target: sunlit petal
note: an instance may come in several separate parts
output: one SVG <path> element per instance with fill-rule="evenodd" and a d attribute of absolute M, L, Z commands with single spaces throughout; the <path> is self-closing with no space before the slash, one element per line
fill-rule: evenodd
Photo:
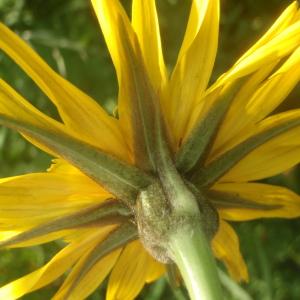
<path fill-rule="evenodd" d="M 164 105 L 164 110 L 177 146 L 178 147 L 183 138 L 187 135 L 187 131 L 189 119 L 196 103 L 200 102 L 209 80 L 214 63 L 217 49 L 218 39 L 219 13 L 219 1 L 193 1 L 189 22 L 182 47 L 180 51 L 179 57 L 170 81 L 169 94 Z"/>
<path fill-rule="evenodd" d="M 298 3 L 295 1 L 289 5 L 281 14 L 274 23 L 261 38 L 242 55 L 236 63 L 237 64 L 251 54 L 256 50 L 267 43 L 283 31 L 289 26 L 293 24 L 295 22 L 299 20 L 299 18 Z"/>
<path fill-rule="evenodd" d="M 145 0 L 134 0 L 132 4 L 132 25 L 137 35 L 140 45 L 146 66 L 150 78 L 153 85 L 156 90 L 158 90 L 166 84 L 167 77 L 165 65 L 163 55 L 157 14 L 155 0 L 143 1 Z"/>
<path fill-rule="evenodd" d="M 61 300 L 66 299 L 67 294 L 70 299 L 77 300 L 85 299 L 89 295 L 99 286 L 109 273 L 113 267 L 120 254 L 121 249 L 119 249 L 106 256 L 94 265 L 91 269 L 79 283 L 75 288 L 70 291 L 69 289 L 77 275 L 80 271 L 84 262 L 84 261 L 89 253 L 85 255 L 79 260 L 70 273 L 59 290 L 53 298 L 53 300 Z"/>
<path fill-rule="evenodd" d="M 252 86 L 246 88 L 252 93 L 247 93 L 244 87 L 234 101 L 221 127 L 212 152 L 217 153 L 221 151 L 225 151 L 237 142 L 239 136 L 242 137 L 244 131 L 257 125 L 255 124 L 260 121 L 272 112 L 277 106 L 281 104 L 291 91 L 297 84 L 300 78 L 300 49 L 298 48 L 287 60 L 282 66 L 261 84 L 253 86 L 253 80 L 255 83 L 255 78 L 251 77 L 248 83 L 252 82 Z M 268 72 L 269 68 L 262 69 L 262 72 Z M 242 118 L 237 117 L 241 115 L 246 116 Z M 270 65 L 270 69 L 272 69 L 274 65 Z M 276 87 L 276 93 L 273 92 Z"/>
<path fill-rule="evenodd" d="M 163 275 L 166 271 L 165 266 L 161 263 L 157 261 L 153 258 L 149 257 L 147 268 L 147 270 L 146 283 L 150 283 L 156 280 Z"/>
<path fill-rule="evenodd" d="M 300 162 L 300 140 L 299 142 L 300 127 L 296 126 L 283 133 L 272 138 L 268 141 L 251 152 L 241 160 L 219 180 L 223 182 L 230 182 L 235 181 L 239 182 L 256 180 L 272 176 L 283 172 Z M 300 117 L 300 110 L 296 110 L 272 116 L 262 121 L 248 136 L 260 132 L 266 128 L 272 128 L 278 124 L 282 124 L 292 119 Z"/>
<path fill-rule="evenodd" d="M 90 233 L 89 235 L 75 241 L 63 249 L 51 259 L 51 261 L 41 268 L 27 275 L 0 288 L 0 298 L 3 299 L 13 300 L 21 297 L 25 294 L 40 288 L 50 283 L 60 276 L 72 266 L 85 252 L 88 249 L 97 243 L 101 237 L 101 233 L 106 231 L 102 228 Z"/>
<path fill-rule="evenodd" d="M 148 267 L 149 262 L 151 263 L 153 259 L 149 255 L 143 248 L 143 247 L 139 241 L 136 241 L 129 244 L 123 251 L 117 263 L 113 270 L 109 280 L 107 294 L 107 299 L 110 300 L 120 299 L 125 300 L 131 300 L 135 298 L 143 287 L 149 275 L 147 267 Z"/>
<path fill-rule="evenodd" d="M 92 99 L 69 82 L 53 71 L 30 47 L 15 34 L 4 25 L 0 23 L 0 48 L 10 56 L 30 76 L 56 106 L 65 124 L 73 131 L 79 133 L 82 139 L 109 152 L 114 153 L 120 157 L 128 159 L 128 154 L 124 148 L 124 142 L 116 120 L 111 117 Z"/>
<path fill-rule="evenodd" d="M 300 40 L 300 21 L 298 21 L 288 27 L 269 41 L 249 55 L 236 64 L 226 73 L 217 81 L 216 86 L 223 84 L 227 81 L 228 82 L 247 75 L 259 69 L 264 67 L 273 62 L 284 57 L 294 51 L 296 47 L 298 47 Z"/>
<path fill-rule="evenodd" d="M 286 188 L 258 183 L 225 183 L 215 185 L 213 189 L 221 192 L 230 193 L 236 197 L 239 197 L 255 204 L 259 204 L 265 207 L 262 209 L 256 208 L 250 205 L 247 207 L 242 205 L 238 207 L 226 207 L 226 203 L 219 208 L 219 211 L 222 218 L 232 221 L 242 221 L 260 218 L 273 218 L 277 217 L 284 218 L 294 218 L 300 216 L 300 196 Z"/>

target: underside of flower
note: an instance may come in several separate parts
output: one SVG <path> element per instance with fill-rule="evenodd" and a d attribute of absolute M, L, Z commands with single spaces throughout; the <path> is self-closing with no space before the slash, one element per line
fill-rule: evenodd
<path fill-rule="evenodd" d="M 116 69 L 119 84 L 118 119 L 111 117 L 95 102 L 48 67 L 32 50 L 4 25 L 0 24 L 0 48 L 21 66 L 56 106 L 63 122 L 54 120 L 37 110 L 2 80 L 0 80 L 0 124 L 18 131 L 33 144 L 58 158 L 47 173 L 39 174 L 37 178 L 48 178 L 69 188 L 65 196 L 57 187 L 45 193 L 45 204 L 31 195 L 23 207 L 49 206 L 50 214 L 27 209 L 23 212 L 6 217 L 8 201 L 1 197 L 2 188 L 19 187 L 36 178 L 35 174 L 3 180 L 0 184 L 0 233 L 9 235 L 0 242 L 1 247 L 24 247 L 62 238 L 69 244 L 45 267 L 17 281 L 0 288 L 0 299 L 15 299 L 52 281 L 73 267 L 54 299 L 82 299 L 88 296 L 112 270 L 107 299 L 134 299 L 145 283 L 157 279 L 165 270 L 164 264 L 174 264 L 178 266 L 192 299 L 220 300 L 221 290 L 211 248 L 216 256 L 224 262 L 232 277 L 239 281 L 248 279 L 247 269 L 239 251 L 238 239 L 227 221 L 240 221 L 263 217 L 298 217 L 300 213 L 300 197 L 287 189 L 255 182 L 262 179 L 282 172 L 300 162 L 300 143 L 293 138 L 300 134 L 300 109 L 272 115 L 273 110 L 280 104 L 300 79 L 300 24 L 298 4 L 293 2 L 264 36 L 208 89 L 208 85 L 217 49 L 219 15 L 219 1 L 193 1 L 185 37 L 174 69 L 168 77 L 163 58 L 156 9 L 154 0 L 133 0 L 132 20 L 129 19 L 118 0 L 92 0 L 93 5 Z M 126 269 L 128 256 L 137 261 L 137 272 L 134 266 Z M 71 259 L 56 270 L 51 269 L 69 254 Z M 13 194 L 11 204 L 18 212 L 18 202 Z M 131 282 L 132 288 L 126 290 L 124 278 Z M 276 87 L 278 91 L 275 97 L 272 90 Z M 26 290 L 26 279 L 31 283 Z M 54 189 L 59 195 L 51 196 Z M 42 190 L 43 185 L 34 188 Z"/>

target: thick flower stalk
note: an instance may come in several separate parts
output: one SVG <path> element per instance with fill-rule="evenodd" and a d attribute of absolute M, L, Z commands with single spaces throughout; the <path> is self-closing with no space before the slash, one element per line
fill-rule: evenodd
<path fill-rule="evenodd" d="M 134 299 L 146 283 L 154 281 L 176 265 L 175 271 L 180 273 L 192 299 L 222 299 L 214 260 L 211 253 L 225 264 L 231 276 L 237 281 L 248 280 L 247 269 L 239 250 L 238 238 L 228 221 L 244 221 L 265 217 L 295 218 L 300 215 L 300 197 L 286 188 L 256 182 L 283 172 L 300 162 L 300 109 L 274 114 L 275 107 L 281 104 L 300 79 L 300 15 L 297 2 L 291 4 L 256 44 L 252 47 L 225 73 L 213 84 L 208 87 L 217 50 L 219 25 L 219 0 L 193 0 L 185 35 L 174 69 L 169 74 L 164 63 L 155 0 L 132 0 L 132 19 L 130 20 L 118 0 L 91 0 L 115 67 L 119 85 L 118 118 L 111 117 L 92 99 L 52 70 L 30 47 L 4 25 L 0 23 L 0 48 L 24 70 L 55 105 L 62 121 L 54 120 L 35 108 L 4 81 L 0 79 L 0 123 L 21 133 L 26 139 L 55 158 L 48 171 L 1 179 L 0 184 L 0 247 L 26 247 L 60 239 L 65 241 L 65 247 L 41 268 L 0 288 L 0 299 L 17 299 L 52 282 L 69 271 L 64 282 L 52 299 L 85 299 L 109 275 L 107 299 Z"/>

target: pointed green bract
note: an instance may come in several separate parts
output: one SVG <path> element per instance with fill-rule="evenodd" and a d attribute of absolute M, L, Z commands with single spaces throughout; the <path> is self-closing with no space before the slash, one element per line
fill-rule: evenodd
<path fill-rule="evenodd" d="M 167 143 L 166 134 L 163 122 L 159 114 L 156 114 L 155 125 L 155 129 L 156 137 L 155 135 L 156 155 L 156 166 L 158 174 L 160 178 L 161 184 L 171 207 L 176 210 L 177 208 L 182 214 L 185 209 L 187 213 L 188 212 L 196 213 L 198 209 L 197 205 L 195 208 L 194 196 L 191 192 L 186 186 L 181 176 L 178 172 L 176 168 L 169 148 Z M 177 200 L 181 197 L 182 201 L 189 199 L 184 203 Z"/>
<path fill-rule="evenodd" d="M 85 174 L 101 185 L 118 198 L 126 202 L 130 205 L 134 205 L 139 190 L 147 186 L 152 182 L 152 178 L 138 169 L 123 162 L 104 152 L 99 149 L 80 141 L 63 133 L 59 133 L 37 127 L 11 118 L 0 114 L 0 124 L 18 131 L 36 140 L 47 147 L 52 151 L 56 153 L 61 157 L 75 166 Z"/>
<path fill-rule="evenodd" d="M 105 203 L 98 204 L 92 207 L 89 207 L 80 211 L 57 219 L 43 224 L 21 233 L 7 240 L 0 242 L 0 247 L 8 247 L 42 236 L 55 232 L 67 229 L 71 229 L 96 223 L 99 225 L 115 224 L 123 222 L 131 215 L 131 211 L 123 204 L 116 200 L 111 199 L 104 202 Z"/>
<path fill-rule="evenodd" d="M 225 91 L 220 91 L 218 90 L 214 91 L 219 99 L 215 100 L 214 96 L 212 100 L 216 102 L 210 106 L 210 107 L 204 116 L 203 115 L 192 131 L 187 140 L 182 146 L 179 150 L 176 156 L 176 166 L 181 172 L 185 173 L 189 171 L 193 168 L 198 168 L 203 163 L 203 159 L 208 149 L 215 137 L 219 127 L 226 113 L 240 86 L 240 81 L 238 81 L 225 89 Z"/>
<path fill-rule="evenodd" d="M 236 194 L 232 193 L 223 192 L 215 191 L 210 191 L 205 195 L 213 205 L 215 207 L 219 209 L 226 208 L 238 208 L 258 210 L 270 210 L 277 209 L 281 207 L 280 205 L 271 205 L 259 203 L 255 202 L 250 199 L 243 198 Z"/>
<path fill-rule="evenodd" d="M 138 238 L 137 228 L 133 223 L 128 222 L 121 225 L 113 231 L 102 241 L 92 250 L 86 259 L 80 271 L 72 282 L 65 297 L 69 299 L 73 289 L 74 289 L 95 264 L 105 256 L 117 249 L 121 247 Z"/>
<path fill-rule="evenodd" d="M 251 152 L 260 146 L 272 139 L 300 125 L 300 116 L 296 115 L 295 117 L 291 118 L 279 123 L 272 126 L 268 126 L 267 128 L 251 136 L 244 141 L 239 144 L 226 152 L 206 166 L 197 170 L 192 174 L 191 181 L 197 186 L 206 188 L 212 185 L 227 172 L 233 167 L 242 159 Z"/>
<path fill-rule="evenodd" d="M 134 34 L 134 44 L 133 46 L 122 20 L 119 20 L 120 35 L 126 58 L 126 63 L 129 65 L 128 70 L 132 82 L 130 83 L 132 88 L 130 92 L 131 96 L 131 124 L 133 131 L 133 136 L 135 157 L 137 165 L 146 170 L 154 170 L 155 168 L 154 133 L 154 116 L 156 101 L 158 104 L 158 99 L 156 99 L 154 90 L 150 82 L 141 53 L 141 50 Z"/>

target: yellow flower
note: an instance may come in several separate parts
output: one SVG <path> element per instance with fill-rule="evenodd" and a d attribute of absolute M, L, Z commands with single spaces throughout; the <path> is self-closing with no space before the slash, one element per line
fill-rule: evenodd
<path fill-rule="evenodd" d="M 137 234 L 137 226 L 141 226 L 135 197 L 157 178 L 156 142 L 157 129 L 154 105 L 159 103 L 168 142 L 178 173 L 202 194 L 213 210 L 217 210 L 220 219 L 217 232 L 212 240 L 212 248 L 216 257 L 224 262 L 230 274 L 237 280 L 248 280 L 247 269 L 239 250 L 238 238 L 227 221 L 244 221 L 264 217 L 294 218 L 300 215 L 300 197 L 286 188 L 259 183 L 255 181 L 283 172 L 300 162 L 300 109 L 273 115 L 274 110 L 297 84 L 300 77 L 300 15 L 297 2 L 293 2 L 258 42 L 251 48 L 224 74 L 212 86 L 208 86 L 217 50 L 219 18 L 219 0 L 193 0 L 184 39 L 173 71 L 168 75 L 164 61 L 154 0 L 133 0 L 131 22 L 118 0 L 91 0 L 114 64 L 119 82 L 118 119 L 111 117 L 92 99 L 56 73 L 28 46 L 4 25 L 0 24 L 0 48 L 28 74 L 58 109 L 62 123 L 50 118 L 32 106 L 6 83 L 0 79 L 0 123 L 17 130 L 38 147 L 56 157 L 47 173 L 37 173 L 2 179 L 0 183 L 0 227 L 1 247 L 25 247 L 59 239 L 66 241 L 66 246 L 43 267 L 0 288 L 0 299 L 15 299 L 50 283 L 70 269 L 66 279 L 53 299 L 83 299 L 93 292 L 109 274 L 107 299 L 134 299 L 145 284 L 155 280 L 165 272 L 164 264 L 155 259 L 143 248 L 148 246 Z"/>

